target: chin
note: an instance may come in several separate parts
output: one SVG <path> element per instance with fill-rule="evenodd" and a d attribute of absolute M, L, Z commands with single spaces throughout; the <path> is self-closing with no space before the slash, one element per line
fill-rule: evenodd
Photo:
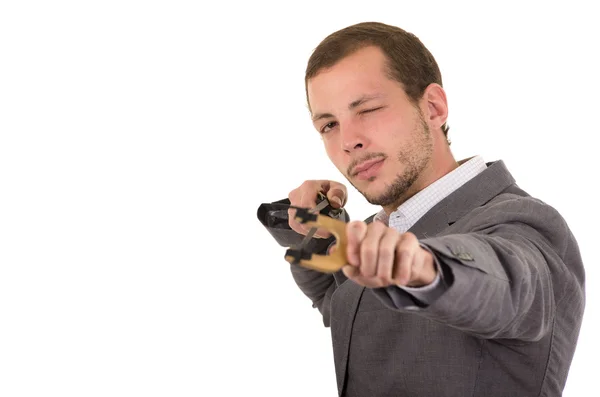
<path fill-rule="evenodd" d="M 381 198 L 385 195 L 388 189 L 386 184 L 383 183 L 375 178 L 365 181 L 361 181 L 354 187 L 372 204 L 379 202 Z"/>

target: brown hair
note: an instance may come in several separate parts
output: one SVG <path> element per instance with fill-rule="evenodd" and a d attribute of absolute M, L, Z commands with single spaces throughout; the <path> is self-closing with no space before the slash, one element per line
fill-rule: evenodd
<path fill-rule="evenodd" d="M 379 47 L 387 57 L 389 77 L 401 83 L 409 99 L 415 104 L 420 100 L 427 86 L 432 83 L 436 83 L 442 86 L 442 80 L 439 68 L 432 54 L 415 35 L 397 27 L 377 22 L 363 22 L 339 30 L 326 37 L 316 48 L 309 59 L 306 70 L 305 79 L 305 88 L 307 88 L 308 80 L 317 75 L 321 70 L 332 66 L 345 57 L 360 49 L 371 45 Z M 441 129 L 447 138 L 449 128 L 445 122 Z"/>

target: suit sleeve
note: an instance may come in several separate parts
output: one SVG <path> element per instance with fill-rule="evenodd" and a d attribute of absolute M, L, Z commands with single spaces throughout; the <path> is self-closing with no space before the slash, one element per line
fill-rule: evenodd
<path fill-rule="evenodd" d="M 576 243 L 565 222 L 555 210 L 533 199 L 519 199 L 504 203 L 500 203 L 474 217 L 470 222 L 472 231 L 464 234 L 453 234 L 419 240 L 432 251 L 442 268 L 446 286 L 444 292 L 427 306 L 415 304 L 414 300 L 399 292 L 395 298 L 383 289 L 373 290 L 383 303 L 394 310 L 410 311 L 484 338 L 511 338 L 532 341 L 540 340 L 549 330 L 553 322 L 557 297 L 570 299 L 580 305 L 583 301 L 583 271 L 579 256 L 566 254 L 579 251 L 572 249 Z"/>
<path fill-rule="evenodd" d="M 312 301 L 312 306 L 318 309 L 323 317 L 324 327 L 330 327 L 330 307 L 331 297 L 337 286 L 336 278 L 340 280 L 346 278 L 341 271 L 337 274 L 323 273 L 302 267 L 294 264 L 290 264 L 291 273 L 300 290 Z M 287 213 L 288 200 L 284 199 L 273 203 L 260 205 L 258 212 L 258 218 L 272 236 L 281 246 L 288 247 L 295 246 L 303 240 L 304 236 L 294 231 L 289 227 Z M 335 243 L 335 238 L 331 237 L 327 239 L 312 238 L 306 246 L 307 250 L 316 254 L 325 255 L 331 245 Z M 343 209 L 336 217 L 348 223 L 350 215 Z M 268 214 L 277 213 L 276 219 Z"/>
<path fill-rule="evenodd" d="M 292 264 L 290 266 L 292 275 L 296 283 L 300 289 L 312 302 L 313 308 L 317 308 L 323 317 L 323 323 L 325 327 L 330 327 L 330 304 L 333 293 L 337 287 L 337 284 L 334 275 L 331 274 L 318 272 L 313 270 L 304 268 L 298 265 Z M 325 254 L 323 252 L 319 254 Z"/>

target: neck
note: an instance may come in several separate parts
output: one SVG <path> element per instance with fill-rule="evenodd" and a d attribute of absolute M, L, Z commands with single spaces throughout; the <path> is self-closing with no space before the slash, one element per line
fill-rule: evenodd
<path fill-rule="evenodd" d="M 459 167 L 459 163 L 455 159 L 447 144 L 443 145 L 441 149 L 435 150 L 431 157 L 429 164 L 424 168 L 417 179 L 410 188 L 391 205 L 382 207 L 385 212 L 388 216 L 393 212 L 401 205 L 416 194 L 447 174 Z"/>

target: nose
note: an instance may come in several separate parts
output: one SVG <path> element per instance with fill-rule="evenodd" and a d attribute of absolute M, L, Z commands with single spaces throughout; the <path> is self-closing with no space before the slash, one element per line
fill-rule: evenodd
<path fill-rule="evenodd" d="M 346 125 L 340 128 L 342 149 L 348 153 L 365 148 L 367 144 L 367 141 L 365 135 L 359 125 L 346 124 Z"/>

